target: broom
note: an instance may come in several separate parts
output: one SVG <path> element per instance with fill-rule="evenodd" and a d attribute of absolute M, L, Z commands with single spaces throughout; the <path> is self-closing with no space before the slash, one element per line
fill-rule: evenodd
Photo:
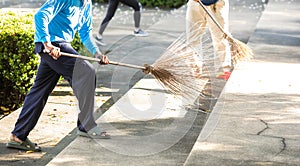
<path fill-rule="evenodd" d="M 202 65 L 196 64 L 200 62 L 198 52 L 193 48 L 189 46 L 185 39 L 179 38 L 171 44 L 166 50 L 160 58 L 159 58 L 151 65 L 146 64 L 143 66 L 136 65 L 118 62 L 112 61 L 110 59 L 109 64 L 132 68 L 136 69 L 140 69 L 146 74 L 150 74 L 154 76 L 164 87 L 172 93 L 176 95 L 182 95 L 186 99 L 191 99 L 192 102 L 198 96 L 206 82 L 202 79 L 209 77 L 207 70 L 203 69 Z M 89 57 L 81 55 L 70 54 L 70 53 L 61 52 L 61 55 L 66 56 L 87 60 L 91 61 L 100 62 L 100 59 L 96 58 Z"/>
<path fill-rule="evenodd" d="M 198 2 L 205 11 L 216 25 L 221 31 L 224 35 L 224 38 L 227 39 L 230 44 L 232 57 L 231 55 L 232 62 L 234 66 L 240 61 L 249 60 L 253 57 L 253 54 L 252 49 L 242 42 L 234 38 L 229 34 L 225 32 L 225 31 L 217 21 L 211 13 L 204 5 L 201 1 L 202 0 L 193 0 L 197 2 Z"/>

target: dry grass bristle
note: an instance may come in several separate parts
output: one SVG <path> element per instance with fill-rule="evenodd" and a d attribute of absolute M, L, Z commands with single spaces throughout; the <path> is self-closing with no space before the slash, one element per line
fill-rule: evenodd
<path fill-rule="evenodd" d="M 244 61 L 248 61 L 253 58 L 254 55 L 252 50 L 249 46 L 242 42 L 234 38 L 230 37 L 228 37 L 227 40 L 228 40 L 231 47 L 231 56 L 232 62 L 234 65 L 234 66 L 239 62 Z"/>
<path fill-rule="evenodd" d="M 209 78 L 209 74 L 208 70 L 204 70 L 203 63 L 201 56 L 197 50 L 189 45 L 186 41 L 184 37 L 179 38 L 168 47 L 163 55 L 158 59 L 156 61 L 152 66 L 150 73 L 165 87 L 174 94 L 183 96 L 186 98 L 195 99 L 202 91 L 204 86 L 207 82 Z"/>

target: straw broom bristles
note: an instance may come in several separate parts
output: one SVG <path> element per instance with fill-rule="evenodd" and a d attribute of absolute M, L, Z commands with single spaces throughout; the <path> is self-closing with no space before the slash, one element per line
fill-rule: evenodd
<path fill-rule="evenodd" d="M 247 61 L 254 57 L 252 56 L 254 55 L 252 49 L 244 43 L 228 35 L 224 38 L 227 39 L 231 47 L 231 57 L 233 65 L 236 66 L 237 63 L 241 61 Z"/>
<path fill-rule="evenodd" d="M 145 64 L 146 70 L 142 70 L 147 74 L 150 73 L 168 90 L 172 93 L 176 95 L 180 95 L 189 100 L 194 100 L 202 91 L 204 86 L 207 82 L 205 78 L 209 77 L 208 71 L 203 66 L 201 61 L 199 58 L 199 53 L 192 47 L 188 45 L 185 38 L 179 38 L 168 47 L 165 52 L 160 58 L 156 60 L 154 64 L 150 66 Z"/>

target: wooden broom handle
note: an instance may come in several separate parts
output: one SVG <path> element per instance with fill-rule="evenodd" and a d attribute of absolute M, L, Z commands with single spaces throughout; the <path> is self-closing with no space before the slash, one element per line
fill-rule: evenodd
<path fill-rule="evenodd" d="M 71 57 L 78 58 L 82 59 L 87 60 L 98 62 L 102 61 L 101 60 L 97 58 L 89 57 L 80 55 L 72 54 L 63 52 L 59 52 L 62 54 L 60 55 Z M 147 67 L 141 66 L 130 64 L 123 63 L 119 62 L 109 61 L 109 64 L 121 66 L 132 68 L 136 69 L 140 69 L 145 70 L 146 68 Z"/>
<path fill-rule="evenodd" d="M 226 32 L 225 31 L 217 21 L 211 13 L 204 5 L 201 1 L 202 0 L 193 0 L 197 2 L 198 2 L 205 11 L 209 16 L 212 20 L 222 32 L 228 36 Z"/>

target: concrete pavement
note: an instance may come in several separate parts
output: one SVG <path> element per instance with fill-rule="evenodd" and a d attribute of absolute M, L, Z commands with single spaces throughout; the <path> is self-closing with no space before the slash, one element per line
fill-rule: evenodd
<path fill-rule="evenodd" d="M 298 102 L 299 81 L 284 73 L 292 73 L 298 69 L 299 41 L 297 19 L 299 2 L 290 1 L 289 3 L 270 1 L 258 24 L 263 7 L 259 6 L 260 3 L 252 3 L 245 1 L 231 1 L 231 27 L 233 36 L 245 42 L 250 38 L 249 44 L 254 50 L 256 55 L 254 60 L 248 63 L 242 64 L 235 70 L 226 85 L 212 113 L 208 115 L 200 112 L 187 111 L 182 108 L 180 98 L 167 93 L 151 76 L 146 76 L 140 71 L 113 66 L 97 67 L 99 87 L 96 91 L 97 97 L 97 107 L 102 106 L 97 110 L 98 124 L 112 134 L 112 140 L 93 140 L 74 136 L 74 132 L 76 115 L 67 110 L 76 110 L 76 103 L 69 87 L 57 87 L 46 106 L 44 114 L 39 124 L 30 137 L 41 145 L 44 151 L 40 153 L 26 153 L 8 149 L 3 146 L 18 115 L 18 110 L 0 121 L 0 125 L 5 127 L 1 129 L 0 155 L 1 159 L 0 165 L 108 165 L 259 165 L 263 164 L 284 165 L 297 165 L 299 158 L 299 106 Z M 123 37 L 132 32 L 130 25 L 130 13 L 114 21 L 106 33 L 106 40 L 110 45 L 119 40 L 124 38 L 109 56 L 113 60 L 136 64 L 153 63 L 174 40 L 184 32 L 184 23 L 185 7 L 170 12 L 158 11 L 145 12 L 143 19 L 146 23 L 144 29 L 150 32 L 150 36 L 146 38 Z M 277 27 L 278 22 L 283 22 L 286 27 L 284 31 Z M 277 73 L 282 76 L 278 80 Z M 60 97 L 62 93 L 69 95 Z M 99 24 L 99 19 L 95 24 Z M 106 49 L 111 46 L 101 48 Z M 286 10 L 282 11 L 283 6 Z M 273 40 L 278 38 L 282 40 Z"/>
<path fill-rule="evenodd" d="M 268 5 L 256 27 L 255 31 L 247 44 L 254 50 L 255 54 L 254 60 L 248 63 L 242 63 L 235 69 L 225 87 L 212 113 L 209 117 L 194 146 L 187 160 L 184 165 L 295 165 L 300 165 L 300 104 L 299 106 L 300 79 L 296 76 L 300 68 L 299 62 L 300 48 L 299 17 L 298 17 L 300 1 L 269 1 Z"/>

